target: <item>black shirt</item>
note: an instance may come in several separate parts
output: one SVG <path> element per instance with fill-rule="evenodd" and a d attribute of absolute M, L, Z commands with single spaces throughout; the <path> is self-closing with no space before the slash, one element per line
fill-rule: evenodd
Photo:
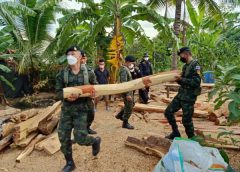
<path fill-rule="evenodd" d="M 102 71 L 101 72 L 99 68 L 96 68 L 94 71 L 94 72 L 96 76 L 96 78 L 99 84 L 108 84 L 108 79 L 110 75 L 109 76 L 109 71 L 106 69 L 105 69 Z"/>

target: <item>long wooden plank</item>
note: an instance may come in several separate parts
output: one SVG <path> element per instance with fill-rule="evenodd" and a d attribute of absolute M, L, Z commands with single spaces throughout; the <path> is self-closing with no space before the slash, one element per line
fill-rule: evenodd
<path fill-rule="evenodd" d="M 22 159 L 30 154 L 34 149 L 35 144 L 39 142 L 40 141 L 46 137 L 40 134 L 35 138 L 35 139 L 31 141 L 31 142 L 20 155 L 16 158 L 16 162 L 17 162 L 19 163 Z"/>
<path fill-rule="evenodd" d="M 166 106 L 159 106 L 155 105 L 143 104 L 136 103 L 133 109 L 135 111 L 142 112 L 146 111 L 144 112 L 151 112 L 164 113 L 166 108 Z M 194 112 L 194 117 L 199 117 L 206 118 L 208 117 L 208 113 L 206 111 L 196 110 Z M 181 110 L 175 113 L 177 116 L 181 116 L 182 115 L 182 111 Z M 122 107 L 125 105 L 122 103 L 117 104 Z"/>
<path fill-rule="evenodd" d="M 134 90 L 137 90 L 145 87 L 148 86 L 156 85 L 162 83 L 173 81 L 177 80 L 176 79 L 175 77 L 179 75 L 179 71 L 173 71 L 169 72 L 165 72 L 141 78 L 127 82 L 117 84 L 99 85 L 88 85 L 73 87 L 63 88 L 64 98 L 68 98 L 71 94 L 79 94 L 80 97 L 86 97 L 90 96 L 94 93 L 95 96 L 108 95 L 118 94 Z"/>
<path fill-rule="evenodd" d="M 28 135 L 32 132 L 36 130 L 37 130 L 39 123 L 40 122 L 47 117 L 53 113 L 59 106 L 60 108 L 61 102 L 59 101 L 52 106 L 46 109 L 46 111 L 41 111 L 43 112 L 29 119 L 28 120 L 18 124 L 15 127 L 14 135 L 14 140 L 15 142 L 19 142 L 20 140 L 25 139 L 27 135 Z"/>
<path fill-rule="evenodd" d="M 215 85 L 216 84 L 206 83 L 201 83 L 201 87 L 213 88 Z M 165 86 L 172 87 L 170 86 L 174 87 L 178 87 L 181 85 L 172 83 L 168 83 L 163 85 Z"/>

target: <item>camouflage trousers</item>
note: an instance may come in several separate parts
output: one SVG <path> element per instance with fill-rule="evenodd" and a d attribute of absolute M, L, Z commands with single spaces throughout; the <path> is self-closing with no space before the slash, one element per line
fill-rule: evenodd
<path fill-rule="evenodd" d="M 134 105 L 135 105 L 134 100 L 132 95 L 132 101 L 128 101 L 125 95 L 123 95 L 124 102 L 124 106 L 122 110 L 120 111 L 118 115 L 122 121 L 128 121 L 128 120 L 130 117 L 132 113 Z"/>
<path fill-rule="evenodd" d="M 87 127 L 87 106 L 83 105 L 82 106 L 78 104 L 72 104 L 74 105 L 64 106 L 63 104 L 62 111 L 58 130 L 58 134 L 61 145 L 61 150 L 65 156 L 71 155 L 72 153 L 72 146 L 71 135 L 73 129 L 74 141 L 80 145 L 84 145 L 88 146 L 92 145 L 94 141 L 93 137 L 88 136 Z"/>
<path fill-rule="evenodd" d="M 182 120 L 182 122 L 185 128 L 185 131 L 189 138 L 190 138 L 194 136 L 194 128 L 192 118 L 194 111 L 194 107 L 195 101 L 187 101 L 181 100 L 177 95 L 172 101 L 165 111 L 165 113 L 164 114 L 167 119 L 169 123 L 172 127 L 173 131 L 178 129 L 177 128 L 176 120 L 174 114 L 181 109 L 182 109 L 183 113 Z"/>
<path fill-rule="evenodd" d="M 95 118 L 94 103 L 92 100 L 93 99 L 89 100 L 88 99 L 87 105 L 88 105 L 87 120 L 87 127 L 89 128 L 93 122 Z"/>

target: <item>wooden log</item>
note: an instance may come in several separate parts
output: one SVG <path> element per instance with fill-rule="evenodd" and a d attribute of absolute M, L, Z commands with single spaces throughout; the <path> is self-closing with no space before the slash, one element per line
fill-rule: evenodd
<path fill-rule="evenodd" d="M 163 114 L 165 112 L 166 106 L 159 106 L 155 105 L 143 104 L 136 103 L 133 109 L 135 111 L 139 112 L 143 112 L 145 111 L 150 113 L 153 112 L 161 113 Z M 208 113 L 204 111 L 196 110 L 194 112 L 194 117 L 202 118 L 206 118 L 208 117 Z M 177 116 L 181 116 L 182 115 L 182 111 L 181 110 L 175 113 Z M 122 107 L 125 105 L 122 103 L 117 104 Z"/>
<path fill-rule="evenodd" d="M 47 135 L 53 132 L 53 131 L 57 125 L 60 117 L 61 109 L 62 108 L 58 108 L 51 116 L 48 116 L 45 118 L 40 122 L 39 121 L 38 129 L 41 133 Z"/>
<path fill-rule="evenodd" d="M 77 94 L 81 97 L 88 97 L 94 94 L 96 96 L 107 95 L 118 94 L 134 90 L 137 90 L 145 87 L 148 86 L 156 85 L 162 83 L 176 80 L 175 77 L 179 75 L 179 71 L 173 71 L 169 72 L 165 72 L 154 75 L 148 76 L 134 80 L 127 82 L 117 84 L 99 85 L 88 85 L 73 87 L 64 88 L 63 90 L 64 98 L 68 98 L 72 93 Z"/>
<path fill-rule="evenodd" d="M 54 133 L 50 135 L 52 136 L 50 136 L 44 140 L 35 145 L 35 149 L 38 150 L 43 150 L 50 155 L 52 155 L 58 151 L 60 150 L 60 148 L 61 144 L 60 144 L 57 132 Z"/>
<path fill-rule="evenodd" d="M 8 135 L 13 132 L 15 124 L 12 122 L 8 122 L 3 124 L 2 125 L 0 134 L 0 138 L 6 137 Z"/>
<path fill-rule="evenodd" d="M 12 140 L 12 134 L 11 134 L 7 136 L 1 140 L 0 141 L 0 151 L 4 149 L 6 147 L 11 144 Z"/>
<path fill-rule="evenodd" d="M 25 157 L 29 155 L 34 149 L 35 144 L 39 142 L 40 141 L 46 137 L 42 135 L 40 133 L 35 139 L 31 141 L 31 142 L 20 155 L 16 158 L 16 162 L 20 163 L 21 160 Z"/>
<path fill-rule="evenodd" d="M 226 126 L 228 122 L 227 121 L 226 117 L 224 116 L 217 118 L 215 122 L 215 126 L 216 125 Z"/>
<path fill-rule="evenodd" d="M 27 135 L 28 135 L 32 132 L 36 130 L 37 130 L 39 123 L 44 119 L 49 116 L 56 111 L 57 108 L 60 107 L 61 103 L 62 102 L 58 101 L 52 106 L 47 108 L 46 111 L 44 111 L 41 113 L 31 118 L 26 121 L 20 123 L 15 126 L 14 130 L 15 130 L 13 135 L 14 141 L 14 142 L 18 142 L 23 139 L 25 139 Z"/>
<path fill-rule="evenodd" d="M 37 109 L 28 109 L 30 110 L 26 110 L 22 112 L 16 114 L 11 117 L 11 118 L 14 122 L 19 123 L 23 121 L 25 121 L 30 118 L 36 115 L 37 115 L 39 110 Z"/>
<path fill-rule="evenodd" d="M 28 119 L 33 117 L 38 114 L 39 110 L 37 109 L 30 109 L 30 110 L 22 112 L 20 116 L 20 120 L 22 121 L 26 121 Z"/>
<path fill-rule="evenodd" d="M 167 153 L 170 147 L 171 143 L 168 139 L 163 138 L 159 137 L 151 136 L 150 137 L 144 138 L 142 140 L 132 137 L 128 137 L 126 141 L 125 140 L 125 145 L 135 149 L 148 155 L 153 155 L 158 157 L 161 158 Z"/>
<path fill-rule="evenodd" d="M 23 147 L 27 147 L 25 146 L 29 145 L 30 142 L 36 137 L 38 133 L 36 132 L 31 133 L 26 139 L 25 139 L 15 143 L 16 146 Z"/>
<path fill-rule="evenodd" d="M 223 110 L 219 109 L 214 111 L 210 113 L 209 114 L 208 119 L 213 122 L 216 122 L 217 118 L 221 118 L 219 117 L 223 116 L 222 111 Z"/>
<path fill-rule="evenodd" d="M 21 110 L 19 109 L 14 108 L 10 107 L 4 110 L 0 110 L 0 117 L 9 116 L 10 116 L 17 113 L 21 112 Z"/>

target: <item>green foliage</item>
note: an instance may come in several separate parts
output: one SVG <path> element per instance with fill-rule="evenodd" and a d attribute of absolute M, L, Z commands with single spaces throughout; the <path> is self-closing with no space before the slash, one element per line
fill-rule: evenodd
<path fill-rule="evenodd" d="M 4 82 L 5 83 L 13 90 L 15 90 L 14 86 L 2 75 L 0 73 L 0 82 Z M 1 64 L 0 64 L 0 69 L 2 72 L 6 72 L 7 73 L 12 71 L 6 66 Z"/>
<path fill-rule="evenodd" d="M 240 74 L 239 76 L 240 70 L 240 66 L 225 66 L 225 67 L 218 65 L 218 69 L 216 73 L 217 74 L 215 86 L 214 90 L 211 93 L 209 98 L 211 99 L 214 95 L 218 95 L 214 102 L 216 103 L 215 108 L 216 109 L 217 109 L 223 105 L 226 101 L 229 101 L 229 106 L 228 106 L 230 113 L 228 119 L 231 123 L 232 122 L 240 121 Z"/>

